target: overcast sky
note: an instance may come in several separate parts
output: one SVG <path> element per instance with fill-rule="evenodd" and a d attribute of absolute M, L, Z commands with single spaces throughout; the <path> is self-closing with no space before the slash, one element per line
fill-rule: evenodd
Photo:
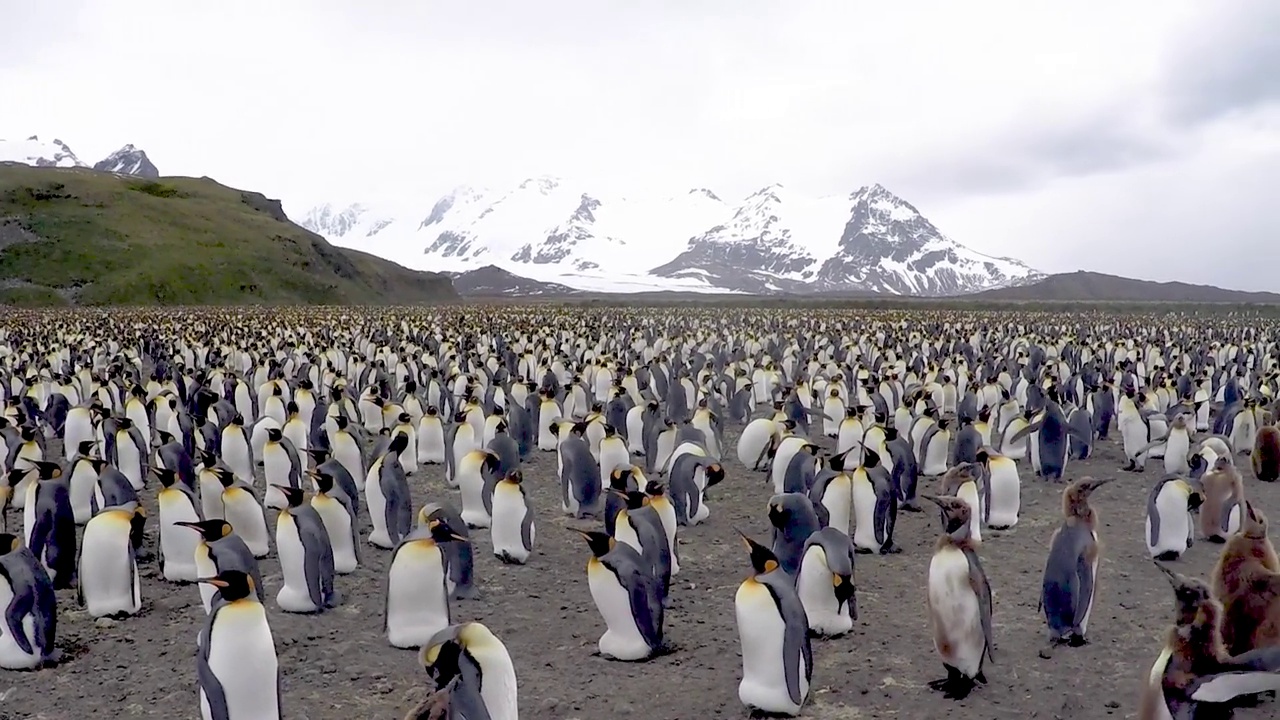
<path fill-rule="evenodd" d="M 78 0 L 3 0 L 0 43 L 0 137 L 57 136 L 90 164 L 128 141 L 145 149 L 163 174 L 202 175 L 278 197 L 297 215 L 312 203 L 419 197 L 425 209 L 455 184 L 501 186 L 543 173 L 598 182 L 603 186 L 685 189 L 703 185 L 730 199 L 777 181 L 815 195 L 842 194 L 876 181 L 908 200 L 952 238 L 983 252 L 1014 255 L 1047 272 L 1091 269 L 1137 277 L 1280 290 L 1280 42 L 1280 2 L 1273 0 L 1128 0 L 1124 2 L 697 0 L 492 0 L 485 2 L 294 0 L 202 3 Z"/>

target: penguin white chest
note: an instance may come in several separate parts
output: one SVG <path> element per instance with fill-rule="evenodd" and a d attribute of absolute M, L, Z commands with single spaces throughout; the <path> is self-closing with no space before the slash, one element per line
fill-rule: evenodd
<path fill-rule="evenodd" d="M 288 454 L 279 443 L 269 443 L 264 450 L 264 474 L 266 482 L 266 487 L 263 498 L 264 507 L 282 509 L 287 506 L 287 502 L 279 487 L 289 487 L 292 465 Z"/>
<path fill-rule="evenodd" d="M 601 444 L 599 461 L 601 482 L 601 486 L 605 487 L 608 483 L 608 478 L 611 472 L 618 466 L 630 466 L 630 456 L 625 443 L 617 437 L 604 439 Z"/>
<path fill-rule="evenodd" d="M 981 531 L 983 512 L 983 503 L 976 482 L 969 481 L 962 484 L 957 491 L 957 496 L 969 506 L 971 512 L 970 523 L 970 532 L 974 542 L 981 542 Z"/>
<path fill-rule="evenodd" d="M 95 516 L 84 528 L 79 566 L 79 583 L 86 608 L 92 617 L 122 613 L 132 615 L 140 610 L 140 586 L 135 559 L 129 537 L 131 516 L 125 512 L 112 511 Z"/>
<path fill-rule="evenodd" d="M 787 685 L 785 666 L 789 659 L 785 651 L 786 623 L 771 592 L 757 580 L 751 579 L 741 584 L 735 597 L 735 613 L 740 638 L 743 666 L 743 677 L 739 685 L 739 699 L 745 706 L 766 712 L 796 715 L 802 706 L 792 701 Z M 802 700 L 807 695 L 808 687 L 803 666 L 803 654 L 798 659 L 801 665 L 799 675 Z"/>
<path fill-rule="evenodd" d="M 283 583 L 277 595 L 277 603 L 281 609 L 290 612 L 309 613 L 318 609 L 311 598 L 306 573 L 307 564 L 305 548 L 301 540 L 296 522 L 288 512 L 283 511 L 277 516 L 276 537 L 277 551 L 281 568 Z"/>
<path fill-rule="evenodd" d="M 358 490 L 363 490 L 366 478 L 362 460 L 360 448 L 351 435 L 345 432 L 339 432 L 334 443 L 334 458 L 352 475 Z"/>
<path fill-rule="evenodd" d="M 1146 520 L 1147 545 L 1152 558 L 1167 552 L 1179 555 L 1187 550 L 1193 527 L 1187 505 L 1185 492 L 1176 487 L 1176 481 L 1169 481 L 1162 486 L 1155 500 L 1154 509 L 1158 523 L 1158 533 L 1152 534 L 1153 519 L 1149 510 Z"/>
<path fill-rule="evenodd" d="M 861 550 L 878 551 L 881 544 L 877 537 L 875 522 L 875 510 L 877 498 L 874 486 L 866 477 L 855 477 L 851 485 L 851 495 L 852 499 L 854 532 L 852 538 L 856 547 Z"/>
<path fill-rule="evenodd" d="M 225 510 L 222 499 L 222 492 L 223 488 L 216 474 L 206 471 L 200 471 L 197 483 L 199 490 L 200 498 L 203 515 L 206 520 L 225 519 Z"/>
<path fill-rule="evenodd" d="M 429 640 L 435 633 L 449 625 L 450 616 L 442 553 L 435 543 L 424 539 L 404 543 L 397 552 L 389 569 L 386 614 L 386 632 L 391 645 L 404 648 L 417 647 Z"/>
<path fill-rule="evenodd" d="M 931 560 L 928 578 L 928 598 L 933 628 L 935 648 L 944 662 L 972 679 L 979 672 L 985 647 L 985 637 L 982 629 L 979 601 L 970 584 L 969 562 L 964 553 L 952 546 L 936 552 Z"/>
<path fill-rule="evenodd" d="M 19 624 L 19 631 L 23 633 L 32 653 L 25 652 L 16 641 L 7 622 L 0 626 L 0 668 L 11 670 L 23 670 L 36 668 L 42 661 L 37 643 L 34 614 L 26 614 Z M 0 578 L 0 607 L 8 608 L 14 597 L 11 586 L 7 580 Z"/>
<path fill-rule="evenodd" d="M 614 573 L 597 560 L 593 559 L 588 566 L 589 588 L 594 601 L 606 624 L 606 632 L 599 638 L 598 647 L 602 655 L 626 661 L 641 660 L 653 653 L 645 641 L 636 624 L 630 602 L 629 592 L 622 585 Z"/>
<path fill-rule="evenodd" d="M 534 539 L 535 531 L 532 518 L 529 519 L 529 547 L 526 547 L 522 529 L 528 511 L 523 494 L 518 487 L 507 487 L 510 483 L 502 482 L 496 487 L 492 500 L 492 511 L 491 536 L 494 554 L 507 561 L 522 564 L 528 559 Z"/>
<path fill-rule="evenodd" d="M 987 521 L 988 526 L 997 529 L 1006 529 L 1017 525 L 1020 508 L 1020 482 L 1016 464 L 1011 460 L 1003 459 L 991 462 L 989 478 L 985 481 L 990 484 L 989 492 L 990 504 Z"/>
<path fill-rule="evenodd" d="M 462 503 L 461 516 L 468 526 L 481 528 L 490 527 L 492 520 L 484 502 L 485 481 L 481 471 L 481 463 L 464 460 L 457 477 Z"/>
<path fill-rule="evenodd" d="M 174 582 L 194 582 L 198 578 L 195 563 L 195 548 L 200 538 L 199 534 L 189 528 L 175 525 L 176 522 L 198 522 L 200 519 L 188 496 L 176 489 L 163 489 L 158 494 L 161 552 L 164 558 L 163 573 L 165 579 Z"/>
<path fill-rule="evenodd" d="M 381 486 L 380 475 L 381 461 L 376 461 L 370 470 L 368 480 L 365 484 L 365 496 L 372 527 L 369 537 L 369 543 L 379 547 L 388 548 L 392 546 L 387 525 L 386 512 L 386 499 Z"/>
<path fill-rule="evenodd" d="M 206 578 L 215 576 L 219 573 L 210 553 L 210 548 L 205 542 L 198 540 L 194 555 L 194 560 L 197 576 L 201 578 Z M 198 586 L 203 607 L 206 614 L 210 611 L 213 596 L 217 593 L 217 588 L 207 583 L 200 583 Z"/>
<path fill-rule="evenodd" d="M 219 681 L 226 701 L 229 718 L 271 719 L 280 717 L 278 690 L 278 665 L 273 638 L 262 604 L 250 601 L 239 601 L 220 608 L 213 626 L 207 652 L 209 668 Z M 213 718 L 202 688 L 201 695 L 202 718 L 209 720 Z"/>
<path fill-rule="evenodd" d="M 432 416 L 424 416 L 419 423 L 416 440 L 418 464 L 437 464 L 445 462 L 445 453 L 443 428 L 438 419 Z"/>
<path fill-rule="evenodd" d="M 358 565 L 352 529 L 352 519 L 342 504 L 329 497 L 315 496 L 312 500 L 312 506 L 320 517 L 328 535 L 333 552 L 335 573 L 342 574 L 353 572 Z"/>
<path fill-rule="evenodd" d="M 829 481 L 825 487 L 820 502 L 827 510 L 829 514 L 829 526 L 834 527 L 849 536 L 850 532 L 853 501 L 851 482 L 846 474 L 842 473 Z"/>
<path fill-rule="evenodd" d="M 241 488 L 234 487 L 223 490 L 222 499 L 227 522 L 232 525 L 236 532 L 245 542 L 254 556 L 261 558 L 269 553 L 269 543 L 265 518 L 261 506 L 255 502 L 251 494 Z"/>
<path fill-rule="evenodd" d="M 835 636 L 848 632 L 853 626 L 850 608 L 839 603 L 834 592 L 833 575 L 828 566 L 825 551 L 821 545 L 816 544 L 809 547 L 804 553 L 797 578 L 797 591 L 807 616 L 809 628 L 820 635 Z"/>
<path fill-rule="evenodd" d="M 128 479 L 135 490 L 141 491 L 144 488 L 141 463 L 141 456 L 132 438 L 127 434 L 117 434 L 116 446 L 119 469 Z"/>

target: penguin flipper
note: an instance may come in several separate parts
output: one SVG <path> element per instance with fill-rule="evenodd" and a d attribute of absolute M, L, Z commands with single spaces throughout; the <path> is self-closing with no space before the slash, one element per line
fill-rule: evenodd
<path fill-rule="evenodd" d="M 323 556 L 325 549 L 323 539 L 316 537 L 314 530 L 309 524 L 304 524 L 296 517 L 294 523 L 298 533 L 299 539 L 303 547 L 303 562 L 304 574 L 310 599 L 317 609 L 326 608 L 329 594 L 324 586 L 330 585 L 327 589 L 331 592 L 331 581 L 325 584 Z M 332 572 L 332 556 L 330 547 L 329 555 L 330 561 L 329 565 L 330 575 Z"/>
<path fill-rule="evenodd" d="M 1238 696 L 1280 689 L 1280 647 L 1268 647 L 1251 651 L 1216 663 L 1212 673 L 1200 672 L 1187 689 L 1187 695 L 1194 702 L 1218 703 L 1226 702 Z"/>
<path fill-rule="evenodd" d="M 1089 612 L 1094 600 L 1094 581 L 1091 561 L 1089 556 L 1093 554 L 1096 558 L 1096 547 L 1094 553 L 1082 552 L 1077 560 L 1075 572 L 1078 584 L 1078 590 L 1074 597 L 1074 611 L 1072 629 L 1078 629 Z"/>
<path fill-rule="evenodd" d="M 1043 420 L 1040 420 L 1027 425 L 1013 434 L 1009 441 L 1012 444 L 1016 443 L 1025 437 L 1039 430 L 1043 425 Z"/>
<path fill-rule="evenodd" d="M 627 587 L 630 603 L 630 608 L 638 630 L 648 646 L 655 651 L 661 647 L 663 640 L 663 606 L 658 579 L 637 567 L 630 575 Z"/>
<path fill-rule="evenodd" d="M 16 587 L 7 566 L 0 562 L 0 577 L 3 577 L 13 591 L 12 597 L 5 611 L 5 620 L 8 631 L 14 641 L 24 653 L 29 654 L 33 652 L 23 627 L 23 621 L 26 615 L 32 610 L 33 598 L 31 591 L 23 592 L 22 588 Z M 37 636 L 41 635 L 37 627 Z"/>
<path fill-rule="evenodd" d="M 993 637 L 992 606 L 992 594 L 988 579 L 977 555 L 973 550 L 966 550 L 965 553 L 969 566 L 970 584 L 978 598 L 980 614 L 980 620 L 984 635 L 986 658 L 993 661 L 994 642 Z"/>
<path fill-rule="evenodd" d="M 1161 520 L 1157 505 L 1157 499 L 1166 482 L 1162 481 L 1155 485 L 1149 495 L 1147 506 L 1147 518 L 1149 526 L 1149 545 L 1153 548 L 1157 545 L 1160 535 L 1160 526 Z"/>
<path fill-rule="evenodd" d="M 201 649 L 197 657 L 197 684 L 202 695 L 210 710 L 210 720 L 230 720 L 230 715 L 224 689 L 221 683 L 213 672 L 208 662 L 209 645 L 211 634 L 208 629 L 212 627 L 212 620 L 216 613 L 210 615 L 210 620 L 202 637 Z"/>

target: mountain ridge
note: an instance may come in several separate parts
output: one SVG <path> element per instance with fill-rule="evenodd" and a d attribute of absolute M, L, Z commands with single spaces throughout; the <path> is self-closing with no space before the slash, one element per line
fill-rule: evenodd
<path fill-rule="evenodd" d="M 93 165 L 82 161 L 63 140 L 42 141 L 37 134 L 22 140 L 10 140 L 0 139 L 0 163 L 10 162 L 38 167 L 89 168 L 94 170 L 151 179 L 159 179 L 160 173 L 144 151 L 131 144 L 127 144 Z"/>
<path fill-rule="evenodd" d="M 312 207 L 301 215 L 300 224 L 343 246 L 362 248 L 413 266 L 463 272 L 492 264 L 518 276 L 599 292 L 634 290 L 753 293 L 852 291 L 938 296 L 1030 282 L 1044 275 L 1017 260 L 984 255 L 945 236 L 913 206 L 878 184 L 862 187 L 846 196 L 809 197 L 779 184 L 768 185 L 738 202 L 728 202 L 704 187 L 649 197 L 601 194 L 584 185 L 548 175 L 524 180 L 511 190 L 499 191 L 462 186 L 414 212 L 385 210 L 359 203 L 342 206 L 329 203 Z"/>

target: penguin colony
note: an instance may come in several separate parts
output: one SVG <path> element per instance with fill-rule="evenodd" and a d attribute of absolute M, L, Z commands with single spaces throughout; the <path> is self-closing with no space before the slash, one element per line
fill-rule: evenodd
<path fill-rule="evenodd" d="M 59 618 L 73 612 L 127 626 L 162 584 L 186 587 L 194 684 L 188 706 L 166 712 L 229 720 L 293 717 L 272 622 L 289 612 L 322 627 L 377 558 L 382 608 L 355 610 L 384 645 L 417 653 L 425 696 L 405 718 L 519 718 L 521 669 L 574 651 L 637 664 L 690 650 L 666 632 L 668 611 L 693 612 L 700 545 L 737 541 L 746 578 L 730 589 L 741 657 L 736 698 L 747 711 L 788 716 L 807 714 L 824 662 L 866 616 L 859 611 L 856 563 L 887 562 L 902 551 L 898 513 L 926 511 L 934 551 L 913 561 L 919 595 L 891 601 L 921 605 L 932 644 L 938 674 L 917 681 L 946 699 L 981 704 L 982 687 L 1030 658 L 999 653 L 1001 605 L 1034 599 L 1044 622 L 1044 661 L 1091 642 L 1090 621 L 1106 603 L 1102 526 L 1091 500 L 1110 482 L 1148 485 L 1143 538 L 1153 563 L 1127 571 L 1167 580 L 1173 591 L 1169 630 L 1134 701 L 1143 720 L 1258 702 L 1280 687 L 1280 564 L 1249 486 L 1280 480 L 1280 353 L 1271 328 L 1182 317 L 1137 321 L 960 313 L 929 317 L 887 313 L 647 312 L 495 309 L 117 312 L 13 316 L 0 330 L 3 459 L 0 548 L 0 669 L 54 671 L 94 652 L 92 639 L 73 653 L 59 643 Z M 575 536 L 595 617 L 567 620 L 595 634 L 588 647 L 548 647 L 540 658 L 513 655 L 482 619 L 488 579 L 479 567 L 499 569 L 507 594 L 539 566 L 542 537 Z M 1038 591 L 994 585 L 984 568 L 984 545 L 1035 542 L 1045 557 Z M 714 519 L 718 497 L 756 497 L 768 537 Z M 1021 535 L 1023 481 L 1053 487 L 1060 505 L 1036 510 L 1048 536 Z M 1217 567 L 1203 580 L 1175 570 L 1177 561 L 1200 539 L 1222 545 Z M 1125 460 L 1105 477 L 1078 476 L 1072 469 L 1109 443 Z M 527 470 L 551 465 L 557 507 L 534 503 Z M 559 710 L 525 707 L 525 717 L 558 717 Z"/>

